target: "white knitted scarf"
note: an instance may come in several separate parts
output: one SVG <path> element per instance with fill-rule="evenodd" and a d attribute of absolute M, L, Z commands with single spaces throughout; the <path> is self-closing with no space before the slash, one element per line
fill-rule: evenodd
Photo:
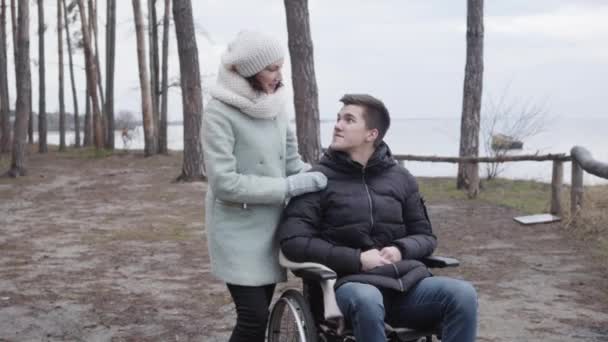
<path fill-rule="evenodd" d="M 211 96 L 225 103 L 235 107 L 251 117 L 262 119 L 268 119 L 273 118 L 284 112 L 286 101 L 285 87 L 280 87 L 274 94 L 267 94 L 263 92 L 254 90 L 246 79 L 239 75 L 239 74 L 224 67 L 220 66 L 216 84 L 210 88 L 210 92 Z"/>

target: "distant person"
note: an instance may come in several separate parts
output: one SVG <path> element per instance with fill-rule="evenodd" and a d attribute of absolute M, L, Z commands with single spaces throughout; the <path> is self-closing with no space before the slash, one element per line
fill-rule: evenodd
<path fill-rule="evenodd" d="M 395 327 L 405 327 L 423 330 L 441 327 L 442 342 L 471 342 L 475 340 L 477 319 L 477 294 L 471 283 L 447 277 L 432 276 L 424 264 L 416 260 L 432 254 L 437 244 L 425 206 L 419 192 L 416 179 L 393 159 L 390 149 L 383 140 L 390 124 L 389 112 L 381 101 L 369 95 L 345 95 L 341 100 L 344 105 L 338 113 L 333 133 L 332 143 L 315 170 L 323 172 L 329 178 L 326 189 L 292 199 L 286 209 L 277 233 L 284 256 L 295 262 L 314 262 L 323 264 L 337 272 L 336 295 L 337 302 L 347 322 L 352 326 L 356 341 L 373 342 L 386 342 L 384 321 Z"/>
<path fill-rule="evenodd" d="M 124 127 L 121 132 L 121 136 L 123 143 L 123 149 L 127 150 L 129 146 L 132 139 L 132 138 L 127 127 Z"/>
<path fill-rule="evenodd" d="M 203 130 L 204 161 L 208 178 L 205 218 L 212 273 L 226 283 L 236 307 L 237 319 L 230 341 L 264 342 L 269 307 L 276 283 L 286 280 L 286 271 L 278 264 L 278 245 L 275 239 L 275 231 L 286 200 L 291 197 L 323 189 L 327 178 L 320 172 L 305 173 L 311 167 L 302 161 L 298 153 L 296 137 L 289 125 L 286 107 L 286 90 L 282 82 L 284 51 L 282 44 L 274 38 L 259 32 L 242 30 L 228 46 L 221 58 L 217 81 L 210 91 L 212 98 L 205 108 Z"/>

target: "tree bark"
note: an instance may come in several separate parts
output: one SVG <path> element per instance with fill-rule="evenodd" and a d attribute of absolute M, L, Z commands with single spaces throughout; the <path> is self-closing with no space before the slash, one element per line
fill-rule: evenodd
<path fill-rule="evenodd" d="M 58 92 L 59 98 L 59 120 L 60 142 L 59 151 L 65 151 L 66 147 L 65 134 L 66 134 L 65 127 L 65 113 L 64 90 L 64 74 L 63 57 L 62 16 L 62 11 L 61 0 L 57 0 L 57 27 L 58 49 L 59 78 L 59 88 Z"/>
<path fill-rule="evenodd" d="M 33 131 L 34 133 L 34 125 L 33 127 L 34 122 L 33 101 L 31 88 L 30 87 L 29 99 L 29 104 L 30 102 L 29 108 L 30 110 L 29 114 L 27 134 L 28 138 L 28 143 L 30 144 L 34 144 Z M 30 86 L 32 82 L 31 78 L 32 76 L 30 71 L 30 73 Z"/>
<path fill-rule="evenodd" d="M 66 38 L 68 49 L 69 64 L 73 101 L 74 128 L 75 132 L 75 147 L 80 147 L 81 143 L 80 136 L 80 124 L 77 92 L 75 82 L 73 62 L 73 57 L 71 41 L 71 37 L 69 29 L 69 25 L 68 12 L 66 2 L 66 0 L 62 0 L 62 4 L 64 13 L 65 29 Z"/>
<path fill-rule="evenodd" d="M 107 129 L 106 148 L 111 149 L 115 149 L 115 144 L 114 133 L 115 129 L 114 125 L 114 83 L 115 61 L 115 53 L 116 39 L 115 35 L 116 29 L 116 0 L 107 0 L 106 47 L 106 94 L 105 111 L 107 119 Z"/>
<path fill-rule="evenodd" d="M 300 153 L 305 161 L 313 163 L 319 160 L 321 154 L 320 125 L 318 101 L 318 92 L 315 75 L 313 47 L 310 30 L 308 6 L 308 0 L 285 0 L 289 46 L 289 50 L 291 58 L 292 80 L 294 91 L 294 101 L 296 120 L 296 127 Z"/>
<path fill-rule="evenodd" d="M 97 66 L 96 70 L 97 76 L 97 84 L 100 103 L 100 108 L 102 108 L 102 117 L 105 101 L 103 89 L 102 83 L 103 85 L 101 70 L 101 64 L 99 59 L 98 36 L 98 26 L 97 5 L 96 0 L 89 0 L 89 5 L 88 7 L 90 15 L 89 14 L 90 27 L 91 49 Z"/>
<path fill-rule="evenodd" d="M 157 17 L 156 8 L 156 0 L 148 0 L 148 25 L 149 23 L 148 32 L 149 34 L 150 78 L 153 115 L 155 127 L 158 131 L 159 117 L 159 108 L 160 104 L 159 95 L 159 60 L 158 37 Z M 158 132 L 155 133 L 158 137 Z"/>
<path fill-rule="evenodd" d="M 94 125 L 94 131 L 95 145 L 97 149 L 102 149 L 104 146 L 104 136 L 102 126 L 102 121 L 97 93 L 97 67 L 95 59 L 92 52 L 91 43 L 91 37 L 85 11 L 83 0 L 78 0 L 78 4 L 82 26 L 87 75 L 87 82 L 89 90 L 89 94 L 91 99 L 92 112 Z"/>
<path fill-rule="evenodd" d="M 11 0 L 10 4 L 11 10 L 11 17 L 13 45 L 13 52 L 15 65 L 18 57 L 18 24 L 17 13 L 15 4 L 15 0 Z M 17 78 L 17 71 L 15 66 L 15 74 Z"/>
<path fill-rule="evenodd" d="M 184 144 L 182 173 L 176 180 L 181 181 L 206 180 L 203 160 L 203 149 L 201 137 L 202 115 L 203 109 L 200 72 L 198 58 L 198 51 L 194 27 L 191 0 L 173 0 L 173 12 L 180 65 L 180 70 L 183 110 Z"/>
<path fill-rule="evenodd" d="M 14 55 L 14 60 L 17 61 L 19 53 L 18 50 L 19 49 L 18 34 L 19 29 L 18 26 L 18 15 L 19 8 L 15 8 L 15 0 L 11 0 L 11 15 L 13 31 Z M 33 113 L 32 109 L 31 78 L 31 67 L 29 72 L 30 82 L 30 90 L 28 102 L 30 103 L 28 117 L 26 125 L 27 127 L 27 137 L 28 143 L 33 144 Z M 15 72 L 16 76 L 15 78 L 17 81 L 18 75 L 17 64 L 15 61 Z M 29 50 L 29 37 L 28 39 L 28 52 Z M 28 23 L 29 21 L 29 9 L 28 11 Z M 28 33 L 29 35 L 29 28 Z"/>
<path fill-rule="evenodd" d="M 156 122 L 154 120 L 150 87 L 147 69 L 148 67 L 146 59 L 144 28 L 140 2 L 139 0 L 132 0 L 135 22 L 137 42 L 137 50 L 139 69 L 139 73 L 141 92 L 142 110 L 144 130 L 145 147 L 144 152 L 145 156 L 151 156 L 157 152 L 156 140 L 154 135 Z"/>
<path fill-rule="evenodd" d="M 88 147 L 93 145 L 93 136 L 91 108 L 90 88 L 87 80 L 87 83 L 85 93 L 85 106 L 84 129 L 84 140 L 83 142 L 84 146 Z"/>
<path fill-rule="evenodd" d="M 39 47 L 38 51 L 39 55 L 38 67 L 39 75 L 39 93 L 38 128 L 39 150 L 40 153 L 48 153 L 47 136 L 46 104 L 46 95 L 45 60 L 45 44 L 44 40 L 45 34 L 44 11 L 44 0 L 38 0 L 38 39 Z"/>
<path fill-rule="evenodd" d="M 8 79 L 8 66 L 6 26 L 6 14 L 7 10 L 5 0 L 1 0 L 0 17 L 0 153 L 6 153 L 10 151 L 11 134 L 10 125 L 10 111 Z"/>
<path fill-rule="evenodd" d="M 107 118 L 105 114 L 105 102 L 103 84 L 101 69 L 101 65 L 99 57 L 98 36 L 98 21 L 97 0 L 88 0 L 89 4 L 88 8 L 90 13 L 89 17 L 91 49 L 96 65 L 96 82 L 98 94 L 101 126 L 102 134 L 103 134 L 104 148 L 107 135 Z"/>
<path fill-rule="evenodd" d="M 167 118 L 168 112 L 168 56 L 169 34 L 171 0 L 165 0 L 163 21 L 162 62 L 162 87 L 161 91 L 162 95 L 162 104 L 160 120 L 159 135 L 159 153 L 168 154 L 168 149 L 167 128 L 168 122 Z"/>
<path fill-rule="evenodd" d="M 480 119 L 483 77 L 483 39 L 484 35 L 483 14 L 483 0 L 468 0 L 467 5 L 467 50 L 463 96 L 459 156 L 478 156 L 479 152 L 479 141 Z M 458 168 L 457 187 L 467 189 L 470 197 L 475 197 L 479 190 L 478 163 L 461 163 Z"/>
<path fill-rule="evenodd" d="M 86 55 L 83 55 L 84 59 L 85 69 L 86 82 L 85 91 L 85 106 L 84 129 L 84 146 L 89 147 L 93 145 L 92 115 L 91 114 L 91 100 L 90 93 L 91 93 L 88 79 L 89 73 L 87 67 L 86 68 L 87 63 L 87 59 Z"/>
<path fill-rule="evenodd" d="M 18 32 L 17 36 L 18 48 L 18 57 L 15 61 L 17 72 L 17 95 L 16 116 L 14 126 L 14 134 L 11 166 L 7 174 L 12 177 L 24 176 L 26 173 L 24 162 L 25 157 L 26 135 L 27 123 L 31 109 L 31 93 L 31 76 L 29 50 L 29 5 L 28 0 L 19 0 L 18 5 Z"/>

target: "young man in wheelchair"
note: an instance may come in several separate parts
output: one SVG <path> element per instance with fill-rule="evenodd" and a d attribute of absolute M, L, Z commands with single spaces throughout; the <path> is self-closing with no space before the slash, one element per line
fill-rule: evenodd
<path fill-rule="evenodd" d="M 477 321 L 477 297 L 475 289 L 468 282 L 446 277 L 432 276 L 424 264 L 417 260 L 432 254 L 437 245 L 423 200 L 420 196 L 415 178 L 395 161 L 383 138 L 390 124 L 390 115 L 381 101 L 369 95 L 345 95 L 340 101 L 344 104 L 338 114 L 331 145 L 315 169 L 324 173 L 328 179 L 327 188 L 320 192 L 306 194 L 292 199 L 285 210 L 277 233 L 283 254 L 291 261 L 320 263 L 334 270 L 339 276 L 335 287 L 337 303 L 346 320 L 351 326 L 356 340 L 365 342 L 386 341 L 384 322 L 392 326 L 425 330 L 439 327 L 443 342 L 466 342 L 475 340 Z"/>

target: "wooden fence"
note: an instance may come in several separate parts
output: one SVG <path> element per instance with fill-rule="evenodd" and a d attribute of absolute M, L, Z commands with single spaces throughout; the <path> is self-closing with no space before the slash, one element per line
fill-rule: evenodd
<path fill-rule="evenodd" d="M 601 178 L 608 179 L 608 164 L 594 159 L 589 151 L 583 147 L 579 146 L 576 146 L 571 149 L 571 155 L 573 160 L 572 171 L 571 194 L 571 213 L 573 218 L 582 207 L 583 203 L 583 193 L 584 189 L 583 184 L 583 171 L 585 171 Z"/>
<path fill-rule="evenodd" d="M 571 214 L 573 218 L 582 207 L 583 201 L 583 171 L 590 173 L 602 178 L 608 179 L 608 164 L 593 159 L 590 152 L 581 146 L 576 146 L 571 149 L 571 156 L 564 154 L 527 155 L 513 156 L 487 157 L 451 157 L 429 156 L 407 155 L 394 155 L 395 159 L 401 162 L 406 161 L 431 162 L 464 163 L 496 163 L 530 161 L 552 161 L 553 165 L 551 187 L 550 212 L 554 215 L 562 217 L 563 209 L 560 196 L 563 185 L 563 163 L 572 161 L 571 200 Z"/>

